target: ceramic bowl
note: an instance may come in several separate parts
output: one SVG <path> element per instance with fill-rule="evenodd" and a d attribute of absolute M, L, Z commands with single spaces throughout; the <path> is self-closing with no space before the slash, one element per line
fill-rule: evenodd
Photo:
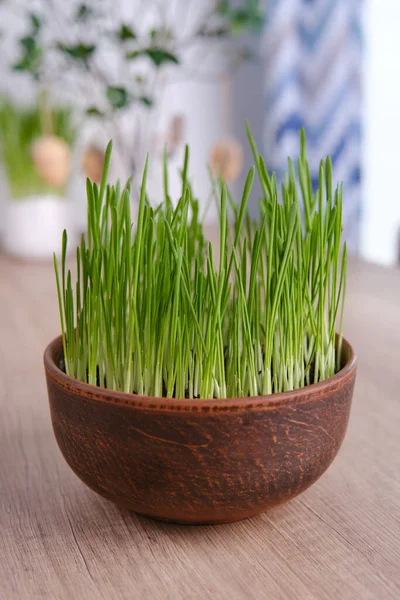
<path fill-rule="evenodd" d="M 343 441 L 348 423 L 356 372 L 356 359 L 352 347 L 344 339 L 342 350 L 342 369 L 328 380 L 294 391 L 263 396 L 220 400 L 184 400 L 148 397 L 111 391 L 80 382 L 66 375 L 59 367 L 62 351 L 61 338 L 57 338 L 46 349 L 44 359 L 53 428 L 60 449 L 70 467 L 91 489 L 120 506 L 153 518 L 181 523 L 204 524 L 231 522 L 256 515 L 303 492 L 325 472 L 335 457 Z"/>

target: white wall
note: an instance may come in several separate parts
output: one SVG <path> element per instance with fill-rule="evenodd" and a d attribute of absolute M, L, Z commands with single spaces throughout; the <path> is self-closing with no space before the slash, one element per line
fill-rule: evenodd
<path fill-rule="evenodd" d="M 364 148 L 364 217 L 362 230 L 361 251 L 363 257 L 372 261 L 388 265 L 394 264 L 397 258 L 400 228 L 400 187 L 397 182 L 400 169 L 400 0 L 367 0 L 365 19 L 366 47 L 365 72 L 365 125 Z"/>

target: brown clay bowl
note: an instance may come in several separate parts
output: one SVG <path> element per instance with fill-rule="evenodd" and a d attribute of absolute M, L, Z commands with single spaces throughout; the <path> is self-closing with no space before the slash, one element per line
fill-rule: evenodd
<path fill-rule="evenodd" d="M 322 475 L 334 459 L 341 445 L 347 428 L 356 372 L 356 360 L 353 350 L 346 340 L 343 344 L 341 371 L 328 380 L 296 391 L 260 397 L 219 400 L 183 400 L 147 397 L 111 391 L 80 382 L 68 376 L 58 367 L 62 353 L 61 339 L 57 338 L 45 350 L 44 360 L 53 428 L 60 449 L 71 468 L 90 488 L 118 505 L 147 516 L 167 521 L 196 524 L 208 524 L 230 522 L 259 514 L 274 505 L 291 499 L 306 489 Z"/>

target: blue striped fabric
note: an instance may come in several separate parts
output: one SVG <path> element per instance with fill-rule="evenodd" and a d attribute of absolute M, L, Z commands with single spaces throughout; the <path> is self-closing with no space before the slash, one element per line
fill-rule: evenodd
<path fill-rule="evenodd" d="M 266 155 L 270 169 L 282 174 L 288 156 L 295 156 L 298 152 L 299 142 L 298 131 L 301 126 L 306 129 L 313 182 L 317 182 L 319 161 L 322 156 L 331 155 L 336 179 L 343 181 L 345 197 L 344 210 L 344 221 L 345 235 L 351 251 L 357 252 L 361 202 L 360 181 L 361 93 L 361 59 L 362 49 L 361 20 L 362 0 L 266 0 L 267 18 L 263 43 L 266 90 L 266 112 L 264 137 Z"/>

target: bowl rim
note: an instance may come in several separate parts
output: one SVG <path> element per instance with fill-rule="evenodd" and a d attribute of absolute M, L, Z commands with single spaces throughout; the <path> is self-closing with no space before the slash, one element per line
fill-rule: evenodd
<path fill-rule="evenodd" d="M 116 391 L 86 383 L 78 380 L 68 375 L 57 366 L 55 358 L 62 349 L 62 335 L 56 338 L 46 347 L 43 358 L 46 374 L 63 387 L 74 394 L 98 401 L 120 405 L 126 408 L 135 408 L 166 411 L 176 410 L 185 411 L 222 412 L 249 409 L 269 409 L 290 404 L 300 404 L 310 400 L 313 396 L 316 400 L 322 395 L 331 395 L 344 386 L 349 380 L 355 376 L 357 357 L 351 344 L 343 337 L 343 351 L 346 361 L 342 369 L 324 381 L 290 391 L 250 397 L 241 397 L 221 399 L 187 399 L 156 397 Z"/>

